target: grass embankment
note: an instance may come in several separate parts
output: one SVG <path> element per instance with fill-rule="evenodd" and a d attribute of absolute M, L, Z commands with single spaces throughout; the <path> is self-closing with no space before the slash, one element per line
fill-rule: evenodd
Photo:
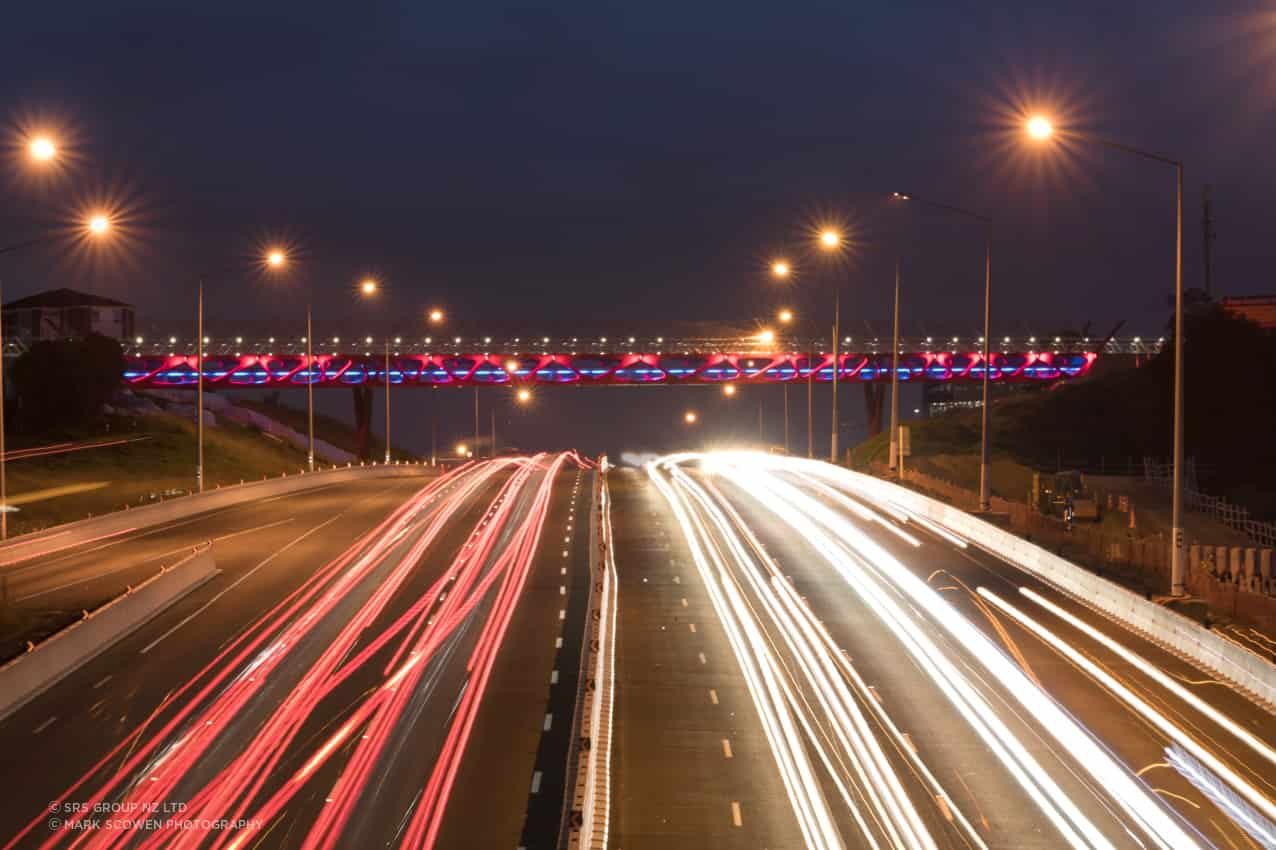
<path fill-rule="evenodd" d="M 240 399 L 234 399 L 235 406 L 255 411 L 291 428 L 304 435 L 308 426 L 306 410 L 269 402 Z M 357 437 L 355 429 L 344 421 L 316 412 L 315 417 L 316 438 L 321 439 L 340 449 L 357 455 Z M 378 434 L 372 431 L 369 435 L 369 452 L 373 459 L 383 459 L 385 442 Z M 417 456 L 395 444 L 392 457 L 401 460 L 418 460 Z"/>
<path fill-rule="evenodd" d="M 51 526 L 154 501 L 163 494 L 192 489 L 197 451 L 195 422 L 168 415 L 111 418 L 111 439 L 146 438 L 121 445 L 10 461 L 7 465 L 7 490 L 10 501 L 18 510 L 9 514 L 9 531 L 11 536 Z M 205 429 L 205 487 L 214 487 L 299 471 L 306 463 L 305 453 L 274 437 L 248 427 L 223 422 Z M 58 439 L 99 439 L 109 435 L 97 434 L 68 434 Z"/>
<path fill-rule="evenodd" d="M 911 455 L 903 459 L 905 467 L 938 477 L 972 490 L 977 490 L 979 485 L 979 457 L 980 443 L 978 414 L 959 413 L 928 420 L 909 421 Z M 994 496 L 1026 503 L 1031 485 L 1033 469 L 1005 454 L 995 454 L 991 461 L 991 489 Z M 885 465 L 888 461 L 888 435 L 883 432 L 861 443 L 852 450 L 852 463 L 856 469 L 866 469 L 872 464 Z"/>

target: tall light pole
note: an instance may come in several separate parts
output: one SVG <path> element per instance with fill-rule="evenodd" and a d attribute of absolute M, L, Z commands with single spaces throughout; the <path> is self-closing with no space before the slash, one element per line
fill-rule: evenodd
<path fill-rule="evenodd" d="M 814 371 L 814 350 L 808 352 L 807 401 L 807 434 L 808 438 L 807 453 L 808 459 L 813 459 L 813 393 Z M 788 279 L 792 272 L 792 266 L 787 260 L 777 259 L 772 263 L 771 270 L 772 277 L 781 280 Z M 786 310 L 781 313 L 780 318 L 783 323 L 792 319 L 791 311 Z M 784 313 L 789 313 L 789 319 L 784 319 Z"/>
<path fill-rule="evenodd" d="M 1068 140 L 1075 140 L 1098 145 L 1171 166 L 1175 173 L 1176 195 L 1174 388 L 1173 411 L 1173 467 L 1172 502 L 1171 596 L 1185 595 L 1184 578 L 1184 533 L 1182 516 L 1184 453 L 1183 291 L 1182 282 L 1182 204 L 1184 166 L 1180 160 L 1108 140 L 1069 130 L 1063 135 Z M 1027 119 L 1025 129 L 1030 138 L 1042 142 L 1055 138 L 1059 134 L 1050 118 L 1038 115 Z"/>
<path fill-rule="evenodd" d="M 897 257 L 895 267 L 894 303 L 891 366 L 891 398 L 888 467 L 893 473 L 899 470 L 899 430 L 898 377 L 899 367 L 898 358 L 899 354 L 900 308 L 901 259 Z"/>
<path fill-rule="evenodd" d="M 834 315 L 832 339 L 833 366 L 832 385 L 832 409 L 830 462 L 836 465 L 838 461 L 838 404 L 837 395 L 841 366 L 839 353 L 840 331 L 840 282 L 834 282 Z M 836 230 L 827 227 L 819 235 L 820 248 L 827 253 L 839 252 L 843 245 L 842 235 Z"/>
<path fill-rule="evenodd" d="M 306 345 L 305 366 L 307 397 L 308 447 L 307 456 L 307 469 L 312 473 L 315 469 L 315 443 L 314 420 L 313 387 L 315 379 L 314 368 L 312 318 L 312 303 L 310 294 L 307 288 L 306 311 L 306 332 L 304 340 Z M 281 271 L 290 265 L 290 258 L 282 248 L 272 248 L 266 252 L 263 261 L 266 268 L 273 271 Z"/>
<path fill-rule="evenodd" d="M 391 421 L 390 392 L 392 380 L 390 365 L 390 339 L 387 333 L 384 342 L 384 369 L 385 401 L 385 445 L 384 462 L 388 465 L 391 461 L 391 447 L 390 443 L 391 431 Z M 372 278 L 367 278 L 360 282 L 360 292 L 365 297 L 372 297 L 378 294 L 380 287 L 378 281 Z"/>
<path fill-rule="evenodd" d="M 991 331 L 990 325 L 991 287 L 991 247 L 992 221 L 990 217 L 962 207 L 921 199 L 910 193 L 895 192 L 891 196 L 898 200 L 918 203 L 924 206 L 974 219 L 982 223 L 985 230 L 984 295 L 984 330 L 982 338 L 982 391 L 979 510 L 985 512 L 990 509 L 991 483 L 990 472 L 990 393 L 992 366 L 990 359 Z"/>
<path fill-rule="evenodd" d="M 4 345 L 2 312 L 0 315 L 0 540 L 7 540 L 7 519 L 9 511 L 7 500 L 7 467 L 5 459 L 4 378 Z M 92 238 L 100 238 L 106 236 L 112 228 L 111 218 L 103 213 L 96 213 L 85 219 L 84 232 Z M 58 238 L 59 234 L 50 234 L 0 248 L 0 255 L 16 252 L 27 248 L 54 241 Z M 38 141 L 32 143 L 31 156 L 37 159 L 47 159 L 56 154 L 56 148 L 46 157 L 42 157 L 35 152 Z M 0 285 L 0 304 L 3 303 L 2 285 Z"/>

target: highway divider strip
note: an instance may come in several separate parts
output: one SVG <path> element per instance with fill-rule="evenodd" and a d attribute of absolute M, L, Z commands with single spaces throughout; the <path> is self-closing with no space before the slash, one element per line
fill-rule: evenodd
<path fill-rule="evenodd" d="M 577 732 L 568 763 L 567 785 L 573 789 L 569 812 L 565 812 L 566 828 L 560 831 L 558 847 L 568 850 L 604 850 L 608 846 L 611 797 L 611 751 L 614 698 L 615 634 L 617 619 L 617 579 L 612 540 L 605 456 L 596 471 L 590 517 L 590 569 L 589 640 L 582 655 L 581 676 L 574 726 Z"/>
<path fill-rule="evenodd" d="M 60 525 L 18 537 L 0 546 L 0 568 L 44 556 L 88 542 L 103 539 L 142 528 L 252 501 L 332 484 L 372 478 L 422 475 L 431 468 L 427 465 L 411 463 L 393 463 L 338 467 L 309 473 L 304 472 L 219 488 Z"/>
<path fill-rule="evenodd" d="M 1001 559 L 1037 577 L 1194 664 L 1219 676 L 1259 703 L 1269 707 L 1276 706 L 1276 665 L 1220 636 L 1196 622 L 1101 577 L 1034 544 L 952 506 L 890 482 L 860 473 L 838 470 L 856 488 L 904 508 L 946 528 Z"/>
<path fill-rule="evenodd" d="M 204 545 L 170 567 L 162 567 L 160 572 L 91 612 L 87 612 L 83 619 L 55 633 L 24 654 L 0 667 L 0 721 L 34 698 L 218 574 L 211 546 Z"/>

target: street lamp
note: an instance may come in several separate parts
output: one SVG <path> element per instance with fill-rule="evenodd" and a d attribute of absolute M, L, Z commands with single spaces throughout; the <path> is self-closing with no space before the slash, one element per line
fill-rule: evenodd
<path fill-rule="evenodd" d="M 838 412 L 837 395 L 840 367 L 839 347 L 840 337 L 840 285 L 834 285 L 835 302 L 832 351 L 833 355 L 831 447 L 830 462 L 836 464 L 838 460 Z M 819 246 L 825 253 L 832 254 L 841 250 L 843 246 L 843 238 L 840 232 L 831 228 L 824 228 L 819 235 Z"/>
<path fill-rule="evenodd" d="M 684 416 L 684 420 L 686 424 L 691 425 L 696 423 L 698 418 L 697 414 L 693 411 L 687 411 Z"/>
<path fill-rule="evenodd" d="M 728 383 L 723 385 L 723 394 L 728 397 L 732 397 L 736 394 L 737 390 L 736 385 Z"/>
<path fill-rule="evenodd" d="M 793 320 L 794 316 L 793 312 L 789 309 L 782 309 L 778 312 L 777 317 L 778 321 L 785 324 L 789 323 Z"/>
<path fill-rule="evenodd" d="M 521 403 L 525 404 L 530 402 L 532 395 L 530 390 L 526 388 L 520 388 L 517 393 L 517 400 Z"/>
<path fill-rule="evenodd" d="M 990 507 L 990 386 L 992 367 L 990 360 L 991 333 L 990 327 L 991 279 L 991 247 L 992 221 L 991 217 L 957 206 L 921 199 L 909 193 L 894 192 L 891 196 L 897 200 L 913 202 L 935 209 L 964 216 L 981 222 L 985 228 L 984 309 L 984 331 L 981 339 L 983 368 L 982 377 L 981 434 L 979 507 L 980 511 L 988 511 Z M 895 447 L 898 436 L 894 431 L 897 427 L 897 405 L 894 392 L 897 377 L 892 377 L 892 424 L 891 445 Z M 897 262 L 896 284 L 895 359 L 898 355 L 898 325 L 899 267 Z M 893 373 L 897 372 L 897 364 L 893 358 Z"/>
<path fill-rule="evenodd" d="M 9 509 L 7 502 L 7 482 L 6 477 L 3 391 L 4 381 L 4 352 L 2 316 L 0 316 L 0 540 L 7 540 L 7 520 Z M 83 221 L 84 231 L 92 238 L 97 239 L 105 237 L 111 229 L 109 215 L 98 213 Z M 60 234 L 53 233 L 0 248 L 0 255 L 10 253 L 56 240 Z M 56 150 L 51 150 L 45 160 L 56 154 Z M 2 286 L 0 286 L 0 305 L 3 301 Z M 40 158 L 36 152 L 33 144 L 32 155 Z"/>
<path fill-rule="evenodd" d="M 468 452 L 468 446 L 464 443 L 458 443 L 455 448 L 455 452 L 457 456 L 463 458 L 467 456 Z"/>
<path fill-rule="evenodd" d="M 45 162 L 53 160 L 58 155 L 58 150 L 54 141 L 46 136 L 38 136 L 30 140 L 28 147 L 28 152 L 31 158 L 40 162 Z"/>
<path fill-rule="evenodd" d="M 306 345 L 305 366 L 307 397 L 308 445 L 308 471 L 314 472 L 315 464 L 314 408 L 313 402 L 314 366 L 311 298 L 307 288 L 306 321 L 306 333 L 304 339 Z M 285 249 L 277 247 L 267 250 L 263 257 L 266 269 L 281 272 L 289 266 L 290 259 Z"/>
<path fill-rule="evenodd" d="M 1184 596 L 1184 534 L 1182 520 L 1184 449 L 1183 368 L 1183 335 L 1182 236 L 1182 205 L 1184 167 L 1182 161 L 1120 143 L 1069 130 L 1066 137 L 1112 149 L 1171 166 L 1175 170 L 1176 188 L 1175 303 L 1173 446 L 1171 596 Z M 1052 121 L 1045 116 L 1035 115 L 1025 120 L 1025 132 L 1035 141 L 1044 143 L 1059 135 Z"/>
<path fill-rule="evenodd" d="M 444 318 L 444 313 L 441 309 L 435 308 L 429 311 L 428 316 L 430 323 L 434 324 L 438 324 L 442 322 Z"/>
<path fill-rule="evenodd" d="M 390 339 L 387 334 L 384 345 L 384 373 L 385 395 L 385 448 L 384 463 L 389 464 L 391 460 L 391 446 L 390 442 L 391 428 L 391 421 L 390 392 L 392 380 L 392 375 L 390 365 Z M 379 290 L 379 284 L 375 279 L 367 278 L 360 283 L 360 291 L 364 297 L 370 297 L 376 295 Z"/>
<path fill-rule="evenodd" d="M 808 439 L 808 459 L 813 458 L 813 392 L 814 370 L 811 365 L 814 358 L 814 350 L 809 353 L 807 382 L 808 396 L 807 423 Z M 789 276 L 791 269 L 789 264 L 782 260 L 774 263 L 772 267 L 772 276 L 778 279 L 784 279 Z M 788 406 L 788 382 L 784 382 L 784 398 L 786 445 L 787 452 Z M 781 321 L 790 321 L 784 318 L 784 313 L 789 313 L 789 319 L 793 318 L 791 312 L 786 310 L 781 313 Z"/>

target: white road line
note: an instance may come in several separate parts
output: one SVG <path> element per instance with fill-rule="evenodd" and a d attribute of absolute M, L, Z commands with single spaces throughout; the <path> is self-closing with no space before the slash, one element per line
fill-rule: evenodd
<path fill-rule="evenodd" d="M 722 745 L 725 758 L 730 759 L 734 757 L 729 739 L 724 738 L 722 741 Z"/>
<path fill-rule="evenodd" d="M 704 652 L 700 652 L 698 655 L 701 664 L 707 664 L 707 660 Z"/>
<path fill-rule="evenodd" d="M 551 671 L 550 682 L 552 684 L 557 684 L 559 680 L 559 671 L 556 669 Z"/>
<path fill-rule="evenodd" d="M 106 683 L 112 678 L 112 674 L 108 674 L 92 686 L 96 690 Z"/>
<path fill-rule="evenodd" d="M 346 512 L 343 511 L 305 532 L 292 540 L 260 562 L 214 596 L 202 606 L 183 619 L 170 629 L 140 650 L 140 654 L 145 654 L 155 646 L 188 623 L 225 595 L 260 569 L 291 548 L 338 519 Z"/>
<path fill-rule="evenodd" d="M 732 822 L 735 827 L 742 827 L 742 818 L 740 805 L 738 801 L 732 801 L 731 805 L 732 815 Z"/>
<path fill-rule="evenodd" d="M 558 618 L 560 621 L 565 619 L 565 611 L 564 609 L 560 609 Z"/>
<path fill-rule="evenodd" d="M 687 599 L 684 597 L 680 599 L 682 607 L 688 607 L 688 603 Z"/>
<path fill-rule="evenodd" d="M 57 717 L 55 716 L 51 716 L 33 730 L 33 734 L 37 735 L 46 729 L 56 721 Z"/>
<path fill-rule="evenodd" d="M 694 623 L 689 623 L 689 628 L 692 633 L 696 633 L 697 629 L 696 628 L 696 624 Z"/>
<path fill-rule="evenodd" d="M 113 569 L 101 572 L 18 598 L 14 601 L 20 602 L 33 599 L 79 585 L 95 581 L 125 570 L 134 568 L 166 558 L 188 553 L 193 549 L 193 545 L 188 545 L 152 556 L 141 561 L 127 563 Z M 259 531 L 293 521 L 295 517 L 290 517 L 286 519 L 212 538 L 212 542 L 218 542 L 255 531 Z"/>
<path fill-rule="evenodd" d="M 560 574 L 562 575 L 566 575 L 567 573 L 567 569 L 566 567 L 562 567 L 561 569 L 560 567 Z"/>
<path fill-rule="evenodd" d="M 560 635 L 560 637 L 556 638 L 555 643 L 555 648 L 561 648 L 563 643 L 563 639 Z"/>
<path fill-rule="evenodd" d="M 715 689 L 709 689 L 709 695 L 711 703 L 715 705 L 719 704 L 718 696 Z"/>
<path fill-rule="evenodd" d="M 566 596 L 566 587 L 561 585 L 560 586 L 560 595 Z"/>
<path fill-rule="evenodd" d="M 543 726 L 543 731 L 549 731 L 552 725 L 552 720 L 553 716 L 552 713 L 546 713 Z"/>
<path fill-rule="evenodd" d="M 532 780 L 530 793 L 537 794 L 539 791 L 542 779 L 542 771 L 534 771 Z"/>

